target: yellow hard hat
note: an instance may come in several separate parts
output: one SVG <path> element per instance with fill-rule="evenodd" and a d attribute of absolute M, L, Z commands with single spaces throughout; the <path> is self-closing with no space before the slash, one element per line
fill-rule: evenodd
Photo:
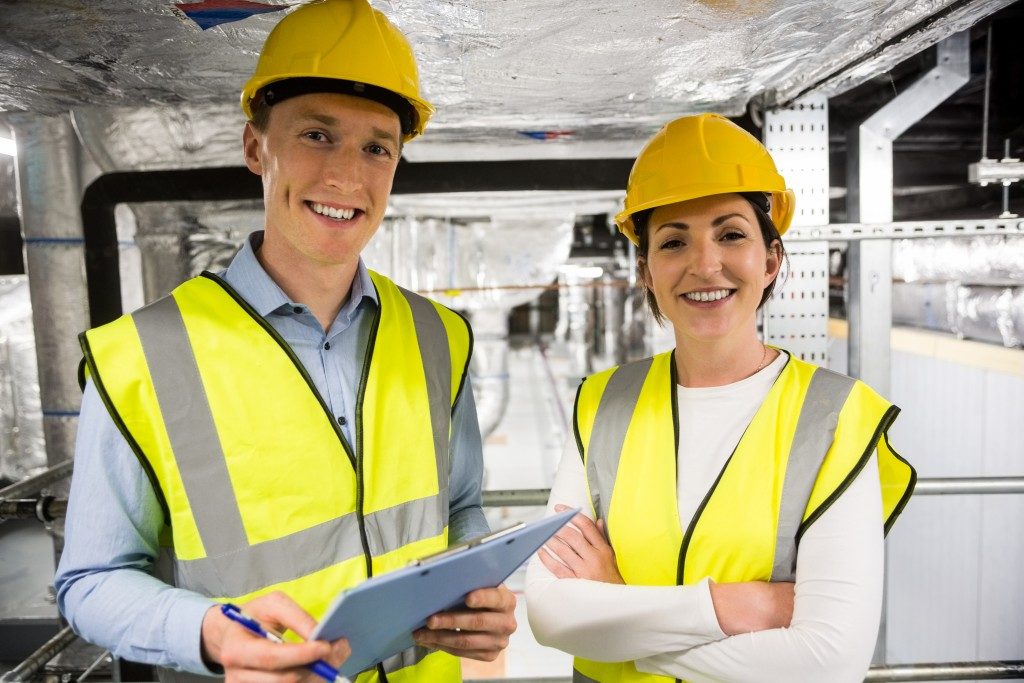
<path fill-rule="evenodd" d="M 763 192 L 771 195 L 771 217 L 781 235 L 789 228 L 795 209 L 795 193 L 787 188 L 770 155 L 760 141 L 724 117 L 716 114 L 703 114 L 679 118 L 665 125 L 645 146 L 635 161 L 628 180 L 624 210 L 614 217 L 620 231 L 635 244 L 639 244 L 632 216 L 639 211 L 711 195 L 730 193 Z"/>
<path fill-rule="evenodd" d="M 435 108 L 420 95 L 418 74 L 414 56 L 408 42 L 383 14 L 372 8 L 366 0 L 319 0 L 302 6 L 282 18 L 267 38 L 254 73 L 241 92 L 241 106 L 247 117 L 252 118 L 252 103 L 260 89 L 276 83 L 277 100 L 302 92 L 336 91 L 377 100 L 396 110 L 402 122 L 403 137 L 406 142 L 422 133 Z M 407 110 L 407 116 L 397 109 Z"/>

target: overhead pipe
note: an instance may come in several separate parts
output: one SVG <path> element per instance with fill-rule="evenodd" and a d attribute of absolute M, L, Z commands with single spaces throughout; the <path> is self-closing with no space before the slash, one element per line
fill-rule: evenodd
<path fill-rule="evenodd" d="M 122 312 L 115 207 L 122 203 L 239 200 L 262 198 L 262 187 L 258 177 L 243 166 L 231 167 L 106 173 L 91 183 L 82 194 L 81 209 L 85 243 L 85 263 L 91 326 L 97 326 L 116 319 Z M 562 190 L 618 190 L 625 186 L 632 163 L 632 159 L 554 159 L 540 162 L 529 160 L 460 162 L 399 162 L 392 190 L 392 195 L 448 192 Z"/>

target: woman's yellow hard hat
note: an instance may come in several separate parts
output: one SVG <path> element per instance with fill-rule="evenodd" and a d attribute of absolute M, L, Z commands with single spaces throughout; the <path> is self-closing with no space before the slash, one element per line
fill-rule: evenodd
<path fill-rule="evenodd" d="M 282 18 L 267 38 L 254 73 L 241 92 L 241 106 L 247 117 L 252 119 L 252 103 L 260 89 L 272 84 L 295 79 L 328 79 L 351 84 L 351 89 L 341 91 L 385 101 L 388 94 L 396 95 L 410 105 L 412 121 L 402 127 L 406 142 L 422 133 L 435 108 L 420 95 L 417 66 L 409 43 L 384 15 L 370 6 L 366 0 L 322 0 L 304 5 Z"/>
<path fill-rule="evenodd" d="M 635 161 L 628 180 L 624 210 L 614 217 L 620 231 L 637 245 L 638 239 L 632 217 L 636 212 L 706 196 L 730 193 L 763 192 L 771 196 L 771 216 L 780 235 L 789 228 L 795 209 L 795 195 L 786 185 L 767 149 L 753 136 L 726 118 L 716 114 L 703 114 L 679 118 L 665 125 L 645 146 Z"/>

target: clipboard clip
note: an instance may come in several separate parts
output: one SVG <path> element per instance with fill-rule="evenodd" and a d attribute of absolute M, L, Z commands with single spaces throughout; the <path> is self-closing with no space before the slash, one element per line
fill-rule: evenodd
<path fill-rule="evenodd" d="M 477 546 L 492 542 L 526 526 L 526 522 L 520 522 L 509 527 L 449 547 L 445 549 L 429 555 L 410 561 L 408 566 L 423 566 L 435 561 L 443 559 Z"/>

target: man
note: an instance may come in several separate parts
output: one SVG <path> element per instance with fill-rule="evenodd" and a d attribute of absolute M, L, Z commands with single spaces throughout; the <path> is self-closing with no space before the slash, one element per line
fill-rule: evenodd
<path fill-rule="evenodd" d="M 480 507 L 481 445 L 467 373 L 472 337 L 463 318 L 366 270 L 359 255 L 381 222 L 403 144 L 422 132 L 433 108 L 420 97 L 414 58 L 404 37 L 364 0 L 328 0 L 303 6 L 282 19 L 267 40 L 255 73 L 242 92 L 245 164 L 263 179 L 266 230 L 252 234 L 225 272 L 192 278 L 162 300 L 82 335 L 87 377 L 62 559 L 55 582 L 62 611 L 79 634 L 125 658 L 159 665 L 162 679 L 183 678 L 181 671 L 240 679 L 295 680 L 312 676 L 301 666 L 320 657 L 338 665 L 349 653 L 345 641 L 274 644 L 225 619 L 212 598 L 235 601 L 267 626 L 307 637 L 338 591 L 488 529 Z M 503 587 L 473 592 L 465 610 L 436 615 L 415 635 L 418 646 L 360 675 L 359 681 L 458 681 L 458 655 L 492 661 L 515 629 L 513 594 Z M 169 560 L 175 588 L 149 575 L 159 557 Z"/>

